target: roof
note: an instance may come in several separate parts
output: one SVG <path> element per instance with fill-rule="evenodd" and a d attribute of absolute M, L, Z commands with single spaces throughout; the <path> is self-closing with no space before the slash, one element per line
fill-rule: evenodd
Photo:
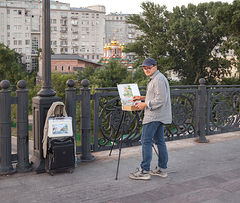
<path fill-rule="evenodd" d="M 51 55 L 51 59 L 54 60 L 80 60 L 85 62 L 94 64 L 99 65 L 101 64 L 91 61 L 79 56 L 80 55 L 74 54 L 57 54 L 55 55 Z"/>
<path fill-rule="evenodd" d="M 95 11 L 93 12 L 97 12 L 98 11 L 87 8 L 83 7 L 76 8 L 78 7 L 71 7 L 70 10 L 75 11 L 80 11 L 91 12 Z"/>

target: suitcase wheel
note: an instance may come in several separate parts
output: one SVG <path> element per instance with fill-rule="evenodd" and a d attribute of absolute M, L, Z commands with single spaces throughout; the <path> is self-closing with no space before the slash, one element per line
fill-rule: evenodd
<path fill-rule="evenodd" d="M 50 169 L 49 173 L 52 177 L 54 174 L 55 173 L 51 170 Z"/>

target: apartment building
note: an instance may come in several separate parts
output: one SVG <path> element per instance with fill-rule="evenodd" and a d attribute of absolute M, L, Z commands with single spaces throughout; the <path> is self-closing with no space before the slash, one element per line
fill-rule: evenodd
<path fill-rule="evenodd" d="M 27 69 L 36 68 L 37 62 L 38 48 L 40 48 L 40 21 L 41 17 L 40 13 L 41 7 L 40 1 L 36 0 L 30 1 L 19 0 L 17 1 L 1 0 L 0 3 L 0 42 L 8 45 L 11 49 L 15 49 L 19 53 L 23 54 L 23 62 L 26 63 Z"/>
<path fill-rule="evenodd" d="M 117 39 L 121 45 L 126 45 L 126 44 L 134 42 L 136 38 L 137 37 L 141 35 L 141 33 L 140 31 L 135 29 L 134 25 L 130 24 L 127 24 L 126 21 L 129 16 L 129 14 L 115 13 L 110 13 L 105 16 L 105 39 L 106 44 L 110 44 L 113 39 Z M 134 59 L 135 54 L 133 53 L 128 53 L 127 56 L 128 59 Z"/>
<path fill-rule="evenodd" d="M 50 15 L 51 21 L 51 45 L 52 51 L 56 54 L 77 54 L 81 57 L 96 62 L 100 60 L 103 55 L 103 49 L 105 41 L 105 6 L 91 6 L 87 8 L 71 8 L 69 4 L 56 1 L 51 1 L 51 11 Z M 42 2 L 39 0 L 0 0 L 0 42 L 15 50 L 23 55 L 23 61 L 26 65 L 28 70 L 35 69 L 38 67 L 38 56 L 42 38 L 41 34 L 42 18 Z"/>

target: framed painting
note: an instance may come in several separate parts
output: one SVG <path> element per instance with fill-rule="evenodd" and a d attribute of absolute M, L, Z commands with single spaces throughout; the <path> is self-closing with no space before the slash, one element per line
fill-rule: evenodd
<path fill-rule="evenodd" d="M 53 117 L 48 119 L 48 137 L 55 138 L 53 137 L 58 137 L 73 136 L 72 123 L 72 117 Z"/>

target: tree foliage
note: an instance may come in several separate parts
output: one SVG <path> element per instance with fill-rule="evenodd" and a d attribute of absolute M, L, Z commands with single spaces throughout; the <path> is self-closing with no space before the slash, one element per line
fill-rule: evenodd
<path fill-rule="evenodd" d="M 76 80 L 76 74 L 68 74 L 56 73 L 52 73 L 52 86 L 53 88 L 56 92 L 56 96 L 57 96 L 63 99 L 64 102 L 65 96 L 65 90 L 67 87 L 66 82 L 70 79 Z"/>
<path fill-rule="evenodd" d="M 110 61 L 110 63 L 96 70 L 95 72 L 90 78 L 91 83 L 96 85 L 96 87 L 115 87 L 123 81 L 128 75 L 129 74 L 126 67 L 123 66 L 119 63 L 115 61 Z"/>
<path fill-rule="evenodd" d="M 23 79 L 26 74 L 27 74 L 25 66 L 21 61 L 21 58 L 22 56 L 13 50 L 1 43 L 0 44 L 0 81 L 3 80 L 9 80 L 11 84 L 12 85 L 16 85 L 16 84 L 19 80 Z"/>
<path fill-rule="evenodd" d="M 223 43 L 222 50 L 226 52 L 230 49 L 234 50 L 234 54 L 237 58 L 238 59 L 236 62 L 235 66 L 240 70 L 240 20 L 240 2 L 239 0 L 235 0 L 232 4 L 226 4 L 217 10 L 216 19 L 220 26 L 220 28 L 224 34 L 227 40 Z"/>
<path fill-rule="evenodd" d="M 142 16 L 136 14 L 132 15 L 128 18 L 127 23 L 135 25 L 136 29 L 141 31 L 142 35 L 137 38 L 136 42 L 128 44 L 125 51 L 128 52 L 134 52 L 139 56 L 138 60 L 141 61 L 146 57 L 151 57 L 156 59 L 159 65 L 161 63 L 162 68 L 166 67 L 169 62 L 167 56 L 166 58 L 167 52 L 168 40 L 166 31 L 167 21 L 166 15 L 165 15 L 167 11 L 165 6 L 160 6 L 156 4 L 149 2 L 144 2 L 140 5 L 143 10 Z M 162 69 L 163 72 L 166 68 L 164 70 Z"/>
<path fill-rule="evenodd" d="M 226 55 L 226 51 L 221 48 L 225 42 L 226 38 L 226 32 L 217 19 L 218 10 L 227 7 L 230 11 L 225 11 L 226 15 L 232 12 L 227 3 L 215 2 L 205 3 L 201 3 L 196 6 L 190 3 L 187 7 L 175 7 L 172 12 L 167 11 L 165 6 L 160 6 L 151 2 L 144 2 L 141 6 L 143 10 L 142 15 L 131 15 L 127 22 L 135 25 L 136 29 L 140 30 L 143 34 L 142 36 L 138 37 L 134 43 L 128 45 L 126 51 L 129 52 L 135 51 L 138 56 L 138 60 L 142 61 L 144 57 L 151 57 L 156 58 L 160 66 L 163 73 L 168 70 L 172 70 L 176 72 L 180 78 L 183 84 L 197 84 L 199 79 L 203 77 L 207 80 L 207 82 L 212 84 L 225 75 L 229 74 L 231 70 L 231 65 L 234 65 L 234 60 L 227 60 Z M 233 26 L 237 27 L 238 21 L 235 20 Z"/>
<path fill-rule="evenodd" d="M 87 66 L 89 67 L 84 68 L 80 71 L 77 72 L 77 79 L 79 84 L 81 84 L 81 82 L 83 79 L 87 79 L 90 80 L 90 79 L 95 72 L 96 70 L 97 69 L 91 66 Z"/>
<path fill-rule="evenodd" d="M 227 74 L 230 69 L 230 61 L 223 57 L 219 57 L 220 49 L 215 48 L 220 47 L 224 40 L 224 36 L 221 30 L 216 22 L 215 17 L 216 10 L 222 6 L 221 2 L 214 3 L 213 1 L 209 3 L 203 3 L 196 6 L 191 4 L 187 7 L 183 6 L 174 8 L 172 13 L 169 16 L 169 23 L 168 34 L 171 44 L 169 51 L 169 56 L 173 62 L 171 68 L 179 74 L 184 84 L 197 84 L 199 79 L 203 77 L 206 78 L 209 83 L 215 83 L 216 78 L 220 78 L 226 74 Z"/>

